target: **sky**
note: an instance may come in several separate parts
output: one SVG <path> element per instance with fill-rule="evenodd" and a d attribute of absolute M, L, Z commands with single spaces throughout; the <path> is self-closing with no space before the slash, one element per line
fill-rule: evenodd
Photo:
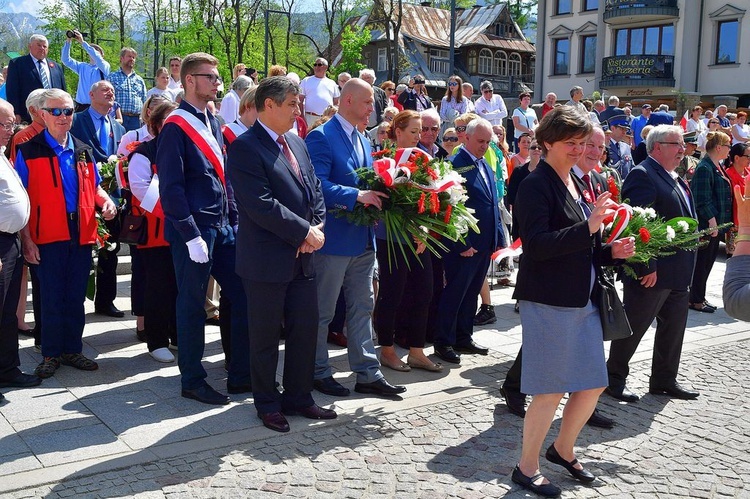
<path fill-rule="evenodd" d="M 15 13 L 22 12 L 27 12 L 37 16 L 42 7 L 42 0 L 4 0 L 8 3 L 4 8 L 0 9 L 0 12 L 11 12 Z M 301 12 L 320 11 L 322 4 L 320 0 L 301 0 L 299 4 Z"/>

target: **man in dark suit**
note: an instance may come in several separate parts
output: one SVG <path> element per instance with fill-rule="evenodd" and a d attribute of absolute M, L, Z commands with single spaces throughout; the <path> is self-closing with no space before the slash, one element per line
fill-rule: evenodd
<path fill-rule="evenodd" d="M 216 58 L 207 53 L 192 53 L 182 61 L 181 74 L 185 94 L 179 108 L 168 117 L 158 137 L 156 161 L 160 183 L 159 192 L 166 220 L 165 237 L 170 244 L 178 288 L 176 307 L 179 350 L 178 364 L 181 374 L 182 396 L 207 404 L 224 405 L 229 404 L 229 398 L 213 389 L 205 380 L 207 374 L 201 363 L 204 351 L 205 295 L 209 276 L 213 276 L 232 303 L 230 341 L 232 354 L 228 366 L 227 391 L 237 394 L 251 392 L 246 298 L 241 280 L 235 270 L 235 229 L 237 222 L 236 207 L 231 196 L 231 185 L 225 175 L 222 136 L 218 120 L 207 108 L 208 102 L 214 100 L 221 81 Z"/>
<path fill-rule="evenodd" d="M 620 100 L 618 96 L 613 95 L 608 98 L 608 106 L 603 110 L 599 112 L 599 119 L 600 123 L 605 123 L 611 118 L 615 116 L 624 115 L 623 109 L 619 107 Z"/>
<path fill-rule="evenodd" d="M 92 85 L 89 94 L 91 104 L 89 108 L 81 112 L 75 114 L 71 132 L 74 137 L 92 147 L 94 159 L 97 163 L 107 161 L 109 157 L 114 154 L 125 130 L 117 121 L 111 119 L 108 115 L 114 103 L 114 87 L 106 80 L 100 80 Z M 125 314 L 114 305 L 114 301 L 117 291 L 116 270 L 118 262 L 117 253 L 120 247 L 118 242 L 113 250 L 100 252 L 97 266 L 96 281 L 95 311 L 99 314 L 117 318 L 123 318 Z M 110 232 L 119 230 L 119 223 L 114 222 L 106 224 Z"/>
<path fill-rule="evenodd" d="M 256 89 L 256 106 L 259 116 L 254 126 L 234 141 L 228 151 L 228 172 L 231 176 L 238 206 L 239 218 L 237 272 L 242 279 L 247 297 L 250 355 L 254 404 L 265 426 L 275 431 L 288 432 L 289 426 L 284 414 L 298 414 L 311 419 L 334 419 L 338 415 L 334 411 L 318 407 L 312 397 L 318 314 L 313 252 L 321 248 L 325 240 L 323 230 L 325 207 L 319 181 L 315 175 L 304 141 L 290 131 L 299 113 L 298 102 L 299 87 L 287 78 L 278 76 L 264 79 Z M 283 382 L 283 395 L 276 390 L 275 381 L 279 353 L 280 327 L 283 321 L 286 336 Z"/>
<path fill-rule="evenodd" d="M 30 123 L 31 119 L 25 104 L 26 99 L 33 90 L 41 88 L 57 88 L 67 90 L 62 66 L 54 61 L 47 59 L 49 45 L 45 35 L 35 34 L 30 37 L 28 47 L 30 54 L 13 59 L 9 62 L 7 80 L 7 94 L 8 100 L 14 107 L 16 114 L 16 121 Z"/>
<path fill-rule="evenodd" d="M 391 397 L 406 392 L 406 387 L 389 385 L 381 371 L 373 340 L 372 317 L 373 305 L 373 276 L 375 260 L 375 241 L 373 228 L 354 224 L 343 217 L 330 216 L 326 220 L 326 241 L 315 259 L 319 315 L 314 381 L 315 389 L 332 396 L 348 396 L 351 391 L 333 378 L 327 347 L 328 326 L 334 316 L 337 300 L 343 286 L 346 307 L 348 361 L 351 369 L 357 375 L 355 392 Z M 352 210 L 357 203 L 381 208 L 383 193 L 359 189 L 356 168 L 373 166 L 369 142 L 357 129 L 367 124 L 373 109 L 373 91 L 371 85 L 359 78 L 353 78 L 345 84 L 340 97 L 339 112 L 325 124 L 309 133 L 306 139 L 315 173 L 321 181 L 326 207 Z"/>
<path fill-rule="evenodd" d="M 665 125 L 673 125 L 675 120 L 671 113 L 669 113 L 669 107 L 665 104 L 660 105 L 658 110 L 652 113 L 651 114 L 647 122 L 647 125 L 656 126 L 664 124 Z"/>
<path fill-rule="evenodd" d="M 497 194 L 492 170 L 483 158 L 492 139 L 492 125 L 482 117 L 469 122 L 466 130 L 467 142 L 451 160 L 455 169 L 465 177 L 468 198 L 466 206 L 475 210 L 474 216 L 478 219 L 479 233 L 469 232 L 464 241 L 452 244 L 444 262 L 446 285 L 441 296 L 438 314 L 438 329 L 434 337 L 436 355 L 447 362 L 460 363 L 460 353 L 487 355 L 488 349 L 477 344 L 472 340 L 474 318 L 478 297 L 490 263 L 490 256 L 501 244 L 501 230 Z"/>
<path fill-rule="evenodd" d="M 625 275 L 623 283 L 623 304 L 633 332 L 632 337 L 612 342 L 608 361 L 609 385 L 605 392 L 621 401 L 634 402 L 640 398 L 626 387 L 626 381 L 629 371 L 629 362 L 653 320 L 657 319 L 649 392 L 653 394 L 663 394 L 682 399 L 695 399 L 699 393 L 684 388 L 676 381 L 688 313 L 688 291 L 695 262 L 695 252 L 679 250 L 673 255 L 651 260 L 648 265 L 638 269 L 639 280 Z M 684 155 L 685 148 L 680 126 L 660 125 L 652 130 L 646 140 L 649 157 L 631 171 L 622 188 L 622 199 L 629 199 L 632 206 L 652 207 L 659 216 L 668 220 L 677 217 L 697 217 L 688 185 L 674 172 Z"/>

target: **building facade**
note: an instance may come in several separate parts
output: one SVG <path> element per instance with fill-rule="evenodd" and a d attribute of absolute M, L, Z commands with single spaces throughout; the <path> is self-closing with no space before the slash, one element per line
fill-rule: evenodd
<path fill-rule="evenodd" d="M 747 108 L 750 103 L 750 16 L 746 15 L 750 5 L 749 0 L 539 0 L 535 101 L 554 91 L 560 100 L 566 100 L 572 86 L 581 86 L 588 97 L 598 90 L 605 97 L 616 94 L 622 102 L 667 104 L 681 114 L 684 109 L 701 102 L 706 108 L 725 103 L 730 109 Z"/>

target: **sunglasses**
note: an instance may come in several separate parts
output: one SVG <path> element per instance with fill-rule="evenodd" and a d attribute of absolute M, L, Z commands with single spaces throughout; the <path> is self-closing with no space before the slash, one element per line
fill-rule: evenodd
<path fill-rule="evenodd" d="M 317 67 L 326 66 L 325 64 L 321 63 L 314 63 L 313 66 Z"/>
<path fill-rule="evenodd" d="M 386 91 L 394 92 L 395 91 L 395 87 L 388 87 L 390 88 L 386 88 Z"/>
<path fill-rule="evenodd" d="M 432 127 L 422 127 L 422 132 L 430 132 L 428 131 L 436 132 L 440 129 L 439 128 L 438 126 L 434 126 Z"/>
<path fill-rule="evenodd" d="M 492 94 L 493 92 L 493 90 L 483 90 L 483 93 L 486 94 Z"/>
<path fill-rule="evenodd" d="M 457 132 L 465 132 L 467 128 L 467 126 L 457 126 L 456 129 Z"/>
<path fill-rule="evenodd" d="M 67 117 L 71 116 L 74 112 L 74 108 L 41 108 L 45 111 L 51 114 L 52 116 L 57 117 L 63 115 Z"/>
<path fill-rule="evenodd" d="M 443 140 L 445 142 L 458 142 L 459 139 L 456 137 L 444 137 Z"/>
<path fill-rule="evenodd" d="M 541 147 L 539 146 L 531 146 L 530 145 L 529 150 L 541 150 Z"/>
<path fill-rule="evenodd" d="M 457 82 L 450 82 L 449 81 L 448 86 L 453 87 L 458 85 Z"/>

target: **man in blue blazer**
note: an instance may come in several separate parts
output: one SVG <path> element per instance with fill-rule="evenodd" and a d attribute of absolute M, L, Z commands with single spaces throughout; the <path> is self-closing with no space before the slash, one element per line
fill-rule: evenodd
<path fill-rule="evenodd" d="M 28 47 L 30 54 L 13 59 L 9 62 L 6 83 L 8 101 L 13 105 L 16 112 L 16 121 L 30 123 L 31 119 L 25 104 L 26 99 L 33 90 L 43 88 L 57 88 L 67 90 L 62 66 L 54 61 L 47 59 L 49 45 L 45 35 L 35 34 L 30 37 Z"/>
<path fill-rule="evenodd" d="M 319 181 L 315 176 L 304 141 L 290 131 L 299 113 L 299 87 L 287 78 L 278 76 L 264 79 L 257 88 L 255 100 L 259 116 L 254 126 L 237 138 L 229 147 L 227 167 L 232 179 L 239 215 L 237 272 L 242 279 L 247 298 L 250 356 L 254 404 L 265 426 L 275 431 L 288 432 L 289 426 L 284 414 L 298 414 L 311 419 L 333 419 L 337 417 L 335 411 L 318 407 L 312 397 L 318 310 L 313 254 L 324 245 L 325 207 Z M 286 332 L 283 394 L 278 393 L 275 384 L 279 353 L 280 325 L 283 321 Z"/>
<path fill-rule="evenodd" d="M 638 269 L 639 280 L 626 275 L 623 280 L 623 304 L 633 332 L 629 338 L 613 341 L 607 363 L 609 378 L 608 394 L 622 401 L 635 402 L 640 398 L 626 387 L 626 379 L 629 373 L 629 362 L 653 320 L 657 318 L 649 393 L 662 394 L 681 399 L 695 399 L 699 393 L 682 387 L 676 380 L 688 314 L 688 291 L 695 263 L 695 252 L 678 250 L 672 255 L 655 259 Z M 677 217 L 697 217 L 688 185 L 674 172 L 686 152 L 680 126 L 660 125 L 652 130 L 646 140 L 649 157 L 632 170 L 623 184 L 622 195 L 633 206 L 652 207 L 659 216 L 667 220 Z"/>
<path fill-rule="evenodd" d="M 347 307 L 346 311 L 348 355 L 350 367 L 358 376 L 354 391 L 384 396 L 393 396 L 406 391 L 406 387 L 389 385 L 381 372 L 372 337 L 373 286 L 372 282 L 375 259 L 375 241 L 373 228 L 353 224 L 344 218 L 329 215 L 326 220 L 326 242 L 315 258 L 319 315 L 314 381 L 314 387 L 323 393 L 336 396 L 348 396 L 350 391 L 333 379 L 327 348 L 328 326 L 334 315 L 336 303 L 342 287 Z M 374 100 L 372 86 L 357 77 L 346 82 L 341 92 L 338 113 L 324 125 L 309 133 L 306 140 L 315 172 L 321 182 L 326 208 L 352 210 L 357 203 L 381 208 L 383 193 L 358 189 L 358 178 L 354 171 L 362 166 L 372 167 L 371 149 L 368 141 L 358 129 L 364 129 L 372 112 Z"/>
<path fill-rule="evenodd" d="M 114 154 L 125 130 L 118 122 L 109 118 L 108 114 L 114 103 L 114 90 L 111 84 L 104 79 L 92 85 L 89 94 L 91 101 L 91 106 L 86 110 L 75 114 L 71 131 L 71 135 L 92 147 L 94 162 L 106 162 L 108 157 Z M 119 242 L 112 251 L 100 252 L 96 277 L 95 311 L 100 314 L 118 318 L 126 315 L 113 304 L 117 293 L 116 270 L 118 260 Z M 109 231 L 118 231 L 120 225 L 116 223 L 107 223 Z"/>
<path fill-rule="evenodd" d="M 460 353 L 487 355 L 488 349 L 476 344 L 472 338 L 474 317 L 477 305 L 477 299 L 490 264 L 490 256 L 501 244 L 502 231 L 493 172 L 483 158 L 492 139 L 492 125 L 484 118 L 478 118 L 467 124 L 467 141 L 451 160 L 455 169 L 465 177 L 468 197 L 466 206 L 475 210 L 474 215 L 478 220 L 479 233 L 469 231 L 464 241 L 452 244 L 444 262 L 446 285 L 441 296 L 438 311 L 438 329 L 434 337 L 435 354 L 446 362 L 460 363 Z"/>

